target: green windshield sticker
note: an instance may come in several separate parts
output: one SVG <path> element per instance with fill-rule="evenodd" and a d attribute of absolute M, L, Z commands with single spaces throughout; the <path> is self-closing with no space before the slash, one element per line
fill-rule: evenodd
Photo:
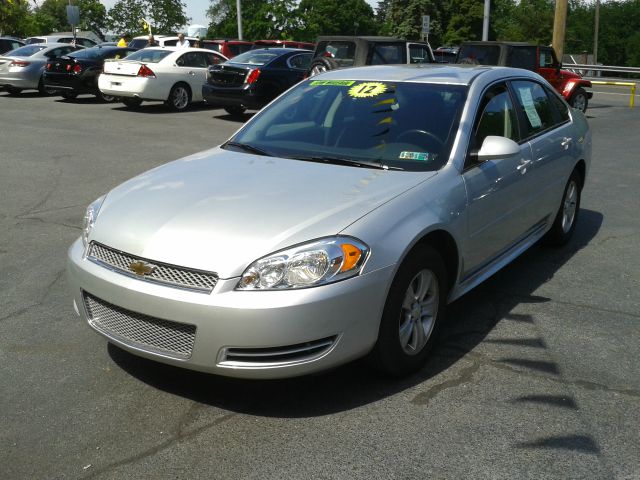
<path fill-rule="evenodd" d="M 402 151 L 400 154 L 399 158 L 402 159 L 422 161 L 428 161 L 429 157 L 429 153 L 423 152 L 418 152 Z"/>
<path fill-rule="evenodd" d="M 355 82 L 356 81 L 334 80 L 316 80 L 310 82 L 311 87 L 312 86 L 352 86 Z"/>

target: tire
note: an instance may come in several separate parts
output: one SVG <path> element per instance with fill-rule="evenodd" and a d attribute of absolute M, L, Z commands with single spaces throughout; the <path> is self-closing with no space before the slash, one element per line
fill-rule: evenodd
<path fill-rule="evenodd" d="M 104 94 L 100 91 L 99 90 L 97 94 L 96 92 L 96 97 L 104 102 L 108 103 L 112 103 L 118 100 L 118 97 L 113 96 Z"/>
<path fill-rule="evenodd" d="M 309 69 L 309 76 L 313 76 L 331 70 L 339 68 L 338 62 L 334 59 L 329 57 L 325 57 L 319 56 L 312 60 Z"/>
<path fill-rule="evenodd" d="M 228 114 L 234 117 L 239 117 L 243 115 L 247 109 L 244 106 L 240 105 L 238 106 L 225 106 L 224 109 Z"/>
<path fill-rule="evenodd" d="M 187 85 L 182 83 L 178 83 L 172 87 L 168 98 L 165 103 L 165 104 L 170 110 L 178 112 L 179 111 L 184 111 L 188 109 L 191 103 L 191 90 Z"/>
<path fill-rule="evenodd" d="M 37 89 L 40 95 L 47 96 L 55 94 L 55 90 L 49 89 L 46 88 L 44 84 L 44 80 L 42 76 L 39 81 L 39 83 Z"/>
<path fill-rule="evenodd" d="M 122 97 L 121 99 L 123 104 L 127 107 L 131 109 L 135 109 L 139 107 L 141 105 L 142 101 L 141 99 L 133 97 Z"/>
<path fill-rule="evenodd" d="M 551 229 L 547 232 L 543 238 L 543 243 L 548 245 L 559 246 L 565 245 L 571 238 L 575 230 L 580 207 L 581 191 L 582 186 L 581 178 L 578 172 L 574 170 L 571 175 L 564 190 L 562 200 Z"/>
<path fill-rule="evenodd" d="M 69 100 L 71 100 L 77 98 L 78 94 L 74 92 L 64 92 L 60 94 L 64 99 Z"/>
<path fill-rule="evenodd" d="M 586 112 L 588 105 L 588 98 L 587 93 L 582 87 L 578 87 L 571 96 L 569 102 L 572 107 L 584 112 L 582 113 Z"/>
<path fill-rule="evenodd" d="M 382 317 L 377 341 L 369 357 L 376 368 L 387 374 L 398 377 L 408 375 L 422 368 L 426 361 L 436 339 L 439 326 L 444 318 L 447 294 L 447 277 L 444 263 L 440 255 L 432 247 L 424 246 L 408 255 L 396 274 L 387 297 Z"/>
<path fill-rule="evenodd" d="M 11 95 L 17 95 L 21 93 L 22 89 L 8 86 L 7 85 L 6 89 L 10 96 Z"/>

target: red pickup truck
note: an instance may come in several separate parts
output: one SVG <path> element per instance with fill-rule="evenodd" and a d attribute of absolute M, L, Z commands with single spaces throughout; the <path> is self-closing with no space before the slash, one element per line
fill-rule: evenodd
<path fill-rule="evenodd" d="M 557 60 L 553 47 L 532 45 L 527 43 L 513 42 L 473 41 L 462 43 L 458 52 L 456 63 L 466 63 L 486 65 L 496 65 L 522 68 L 536 72 L 546 79 L 565 99 L 571 106 L 585 112 L 588 105 L 588 100 L 592 97 L 592 93 L 584 89 L 593 87 L 591 82 L 583 79 L 580 75 L 562 69 L 562 64 Z"/>

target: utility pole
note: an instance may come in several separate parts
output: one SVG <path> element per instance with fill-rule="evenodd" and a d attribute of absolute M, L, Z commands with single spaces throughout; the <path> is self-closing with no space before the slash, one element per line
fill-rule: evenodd
<path fill-rule="evenodd" d="M 565 35 L 566 21 L 568 6 L 568 0 L 556 0 L 556 4 L 554 22 L 552 42 L 552 46 L 554 49 L 557 57 L 560 62 L 562 61 L 564 51 Z"/>
<path fill-rule="evenodd" d="M 237 12 L 238 33 L 238 38 L 239 40 L 243 40 L 242 20 L 241 5 L 241 0 L 236 0 Z"/>
<path fill-rule="evenodd" d="M 599 19 L 600 13 L 599 15 L 600 0 L 596 0 L 595 7 L 595 16 L 594 35 L 593 58 L 593 64 L 597 66 L 598 48 L 599 24 Z"/>
<path fill-rule="evenodd" d="M 483 26 L 482 39 L 482 41 L 488 41 L 489 24 L 490 10 L 490 0 L 484 0 Z"/>

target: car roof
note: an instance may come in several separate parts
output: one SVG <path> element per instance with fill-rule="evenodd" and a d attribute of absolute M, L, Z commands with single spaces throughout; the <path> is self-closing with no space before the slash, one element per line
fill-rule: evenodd
<path fill-rule="evenodd" d="M 370 66 L 331 70 L 323 74 L 312 77 L 312 79 L 331 80 L 383 81 L 396 82 L 433 83 L 444 84 L 469 85 L 479 76 L 492 72 L 499 76 L 501 72 L 505 76 L 541 78 L 534 73 L 526 70 L 506 67 L 440 64 L 415 64 L 413 65 L 398 65 Z"/>
<path fill-rule="evenodd" d="M 317 38 L 317 42 L 324 41 L 329 41 L 333 40 L 342 41 L 354 41 L 377 42 L 405 42 L 405 40 L 399 38 L 382 36 L 320 36 Z"/>
<path fill-rule="evenodd" d="M 314 50 L 291 47 L 268 47 L 267 46 L 253 49 L 243 53 L 247 53 L 252 52 L 252 53 L 261 52 L 274 52 L 278 53 L 283 54 L 291 52 L 304 53 L 313 53 Z"/>

